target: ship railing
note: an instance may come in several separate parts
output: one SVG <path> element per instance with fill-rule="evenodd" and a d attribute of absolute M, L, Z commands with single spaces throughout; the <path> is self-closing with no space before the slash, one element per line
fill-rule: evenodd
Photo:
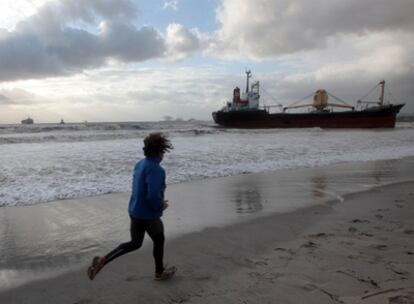
<path fill-rule="evenodd" d="M 366 109 L 370 107 L 370 105 L 374 105 L 372 104 L 379 106 L 381 105 L 381 102 L 379 101 L 368 101 L 358 100 L 357 103 L 358 108 L 362 110 Z"/>
<path fill-rule="evenodd" d="M 270 113 L 270 109 L 273 108 L 279 108 L 280 112 L 284 111 L 283 110 L 283 106 L 282 104 L 279 104 L 275 105 L 265 105 L 258 108 L 261 108 L 265 110 L 269 113 Z"/>
<path fill-rule="evenodd" d="M 381 104 L 381 102 L 379 101 L 366 101 L 358 100 L 357 103 L 360 104 L 362 103 L 367 104 Z"/>

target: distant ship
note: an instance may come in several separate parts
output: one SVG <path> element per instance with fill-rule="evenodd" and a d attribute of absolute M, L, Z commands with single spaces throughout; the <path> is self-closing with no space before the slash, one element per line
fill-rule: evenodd
<path fill-rule="evenodd" d="M 252 84 L 249 91 L 249 80 L 251 77 L 251 71 L 246 71 L 247 79 L 245 93 L 240 94 L 240 90 L 237 86 L 233 92 L 233 100 L 220 110 L 212 113 L 213 118 L 216 123 L 224 127 L 237 128 L 310 128 L 314 127 L 327 128 L 395 128 L 396 116 L 405 104 L 392 104 L 384 102 L 384 95 L 385 81 L 381 81 L 378 85 L 382 89 L 378 101 L 358 101 L 358 105 L 366 104 L 364 109 L 358 110 L 324 90 L 319 90 L 314 94 L 313 103 L 309 104 L 285 106 L 277 105 L 281 110 L 280 112 L 270 113 L 270 108 L 276 106 L 268 106 L 260 107 L 259 104 L 260 95 L 259 90 L 260 86 L 258 81 Z M 310 107 L 310 111 L 303 113 L 299 113 L 285 112 L 289 109 L 301 108 L 302 107 Z M 328 95 L 341 102 L 335 103 L 328 102 Z M 346 108 L 348 110 L 337 111 L 333 111 L 334 107 Z"/>
<path fill-rule="evenodd" d="M 28 117 L 28 118 L 21 121 L 22 124 L 33 124 L 34 122 L 34 120 L 32 118 Z"/>

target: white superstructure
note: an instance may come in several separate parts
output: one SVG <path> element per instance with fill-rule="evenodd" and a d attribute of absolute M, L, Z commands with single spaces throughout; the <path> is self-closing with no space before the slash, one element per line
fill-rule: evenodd
<path fill-rule="evenodd" d="M 246 82 L 246 91 L 240 94 L 240 88 L 236 87 L 233 92 L 233 99 L 231 102 L 227 102 L 226 106 L 222 110 L 226 112 L 231 111 L 248 110 L 257 109 L 259 108 L 260 90 L 260 85 L 259 81 L 253 82 L 249 91 L 249 81 L 251 77 L 251 70 L 245 72 L 247 77 Z"/>

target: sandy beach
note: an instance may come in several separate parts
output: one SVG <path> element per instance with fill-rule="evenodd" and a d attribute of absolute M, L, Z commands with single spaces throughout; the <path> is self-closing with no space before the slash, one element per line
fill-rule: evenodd
<path fill-rule="evenodd" d="M 0 296 L 0 303 L 233 303 L 414 303 L 414 222 L 414 182 L 401 182 L 343 196 L 341 200 L 330 199 L 318 204 L 288 212 L 276 212 L 232 222 L 228 225 L 200 229 L 191 233 L 183 233 L 169 238 L 167 229 L 166 261 L 178 267 L 176 277 L 170 282 L 157 282 L 153 280 L 153 265 L 150 248 L 147 243 L 141 250 L 123 257 L 110 264 L 91 282 L 86 275 L 87 262 L 82 262 L 73 270 L 47 278 L 40 278 L 19 286 L 2 290 Z M 178 199 L 184 188 L 187 192 L 194 188 L 193 197 L 207 195 L 199 192 L 195 184 L 187 183 L 170 190 L 170 198 Z M 277 178 L 276 172 L 268 187 L 261 188 L 262 199 L 278 195 Z M 253 174 L 229 179 L 248 183 L 260 179 L 258 175 Z M 209 199 L 228 199 L 222 187 Z M 113 194 L 110 199 L 126 200 L 127 194 Z M 246 198 L 254 206 L 258 197 L 254 195 Z M 215 188 L 214 181 L 205 181 Z M 74 204 L 71 208 L 80 209 L 79 205 Z M 118 209 L 125 208 L 125 201 Z M 90 254 L 85 253 L 87 259 L 91 258 Z M 126 227 L 124 236 L 128 237 Z"/>
<path fill-rule="evenodd" d="M 405 304 L 414 303 L 414 0 L 352 0 L 344 1 L 266 0 L 143 1 L 135 0 L 0 0 L 0 304 Z"/>

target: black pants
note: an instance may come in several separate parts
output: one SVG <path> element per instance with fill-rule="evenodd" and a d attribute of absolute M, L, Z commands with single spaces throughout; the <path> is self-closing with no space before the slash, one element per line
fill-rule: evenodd
<path fill-rule="evenodd" d="M 145 232 L 147 232 L 153 242 L 153 255 L 155 262 L 155 271 L 158 273 L 162 273 L 164 269 L 163 263 L 164 245 L 164 228 L 163 223 L 161 219 L 151 220 L 141 220 L 135 219 L 131 217 L 131 227 L 130 225 L 131 240 L 130 242 L 122 243 L 115 249 L 106 255 L 106 260 L 105 265 L 120 256 L 135 250 L 139 249 L 142 245 L 144 238 Z"/>

